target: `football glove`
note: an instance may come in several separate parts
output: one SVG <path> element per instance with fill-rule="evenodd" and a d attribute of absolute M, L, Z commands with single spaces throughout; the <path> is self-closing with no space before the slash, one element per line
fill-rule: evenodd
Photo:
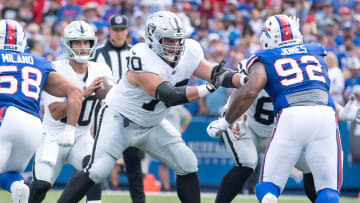
<path fill-rule="evenodd" d="M 242 137 L 247 134 L 247 114 L 244 114 L 240 119 L 233 124 L 232 131 L 234 135 L 235 138 L 239 140 Z"/>
<path fill-rule="evenodd" d="M 62 147 L 68 147 L 73 145 L 75 141 L 75 135 L 76 127 L 68 124 L 66 124 L 64 131 L 64 132 L 59 134 L 57 140 L 58 145 Z"/>
<path fill-rule="evenodd" d="M 219 64 L 214 67 L 211 73 L 211 79 L 209 85 L 213 90 L 214 91 L 222 84 L 224 79 L 225 79 L 226 70 L 224 70 L 224 67 L 226 63 L 226 61 L 224 58 Z"/>
<path fill-rule="evenodd" d="M 230 125 L 225 119 L 225 117 L 223 117 L 213 121 L 208 125 L 207 130 L 208 135 L 213 138 L 217 138 L 220 137 L 221 133 L 225 131 Z"/>
<path fill-rule="evenodd" d="M 355 121 L 356 123 L 360 123 L 360 107 L 358 106 L 356 106 L 356 102 L 355 95 L 352 94 L 349 100 L 343 109 L 339 111 L 338 116 L 338 120 L 341 121 Z"/>

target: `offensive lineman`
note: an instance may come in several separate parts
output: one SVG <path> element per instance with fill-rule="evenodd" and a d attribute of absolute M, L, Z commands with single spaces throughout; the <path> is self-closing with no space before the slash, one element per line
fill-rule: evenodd
<path fill-rule="evenodd" d="M 58 133 L 58 144 L 63 145 L 68 145 L 70 140 L 65 138 L 73 137 L 75 133 L 75 126 L 79 116 L 81 108 L 81 91 L 67 79 L 54 71 L 50 62 L 41 57 L 23 53 L 26 46 L 26 40 L 24 31 L 21 25 L 15 21 L 11 20 L 0 20 L 0 64 L 1 68 L 0 73 L 0 188 L 5 189 L 11 193 L 11 198 L 13 203 L 27 203 L 29 196 L 29 190 L 28 186 L 24 184 L 23 178 L 20 173 L 24 171 L 41 140 L 42 136 L 42 128 L 41 121 L 39 117 L 39 106 L 42 90 L 46 91 L 50 94 L 56 96 L 66 97 L 66 101 L 64 105 L 67 110 L 64 114 L 69 118 L 62 129 Z"/>
<path fill-rule="evenodd" d="M 95 51 L 97 39 L 91 26 L 83 21 L 73 21 L 64 29 L 63 40 L 64 52 L 68 59 L 59 60 L 54 62 L 55 69 L 61 74 L 72 80 L 78 87 L 82 88 L 83 101 L 80 116 L 77 125 L 74 146 L 59 147 L 54 140 L 56 136 L 65 126 L 66 117 L 65 99 L 62 97 L 54 97 L 48 94 L 44 95 L 45 112 L 43 124 L 45 132 L 43 141 L 36 153 L 34 164 L 33 173 L 34 181 L 31 186 L 29 203 L 39 203 L 43 201 L 47 192 L 55 181 L 65 163 L 70 163 L 78 170 L 84 169 L 90 159 L 91 152 L 94 141 L 90 131 L 91 119 L 94 108 L 97 103 L 97 99 L 94 93 L 95 89 L 99 88 L 102 82 L 102 76 L 107 76 L 112 79 L 112 74 L 110 68 L 105 64 L 88 61 L 95 56 Z M 87 195 L 87 202 L 101 203 L 101 185 L 96 183 Z"/>
<path fill-rule="evenodd" d="M 180 133 L 164 118 L 168 111 L 167 107 L 173 106 L 193 101 L 205 96 L 216 90 L 221 85 L 227 87 L 241 87 L 240 80 L 244 77 L 239 73 L 223 69 L 224 61 L 215 67 L 204 59 L 203 52 L 198 42 L 184 38 L 184 29 L 181 21 L 174 13 L 167 11 L 158 11 L 149 16 L 146 22 L 146 43 L 140 43 L 131 48 L 128 60 L 128 71 L 125 77 L 114 87 L 110 91 L 105 100 L 105 104 L 97 115 L 99 127 L 96 133 L 95 149 L 91 161 L 85 170 L 73 176 L 66 186 L 57 203 L 77 203 L 93 184 L 101 182 L 108 176 L 117 159 L 127 147 L 134 146 L 144 151 L 173 169 L 177 175 L 177 191 L 180 201 L 186 203 L 200 203 L 200 189 L 197 174 L 197 161 L 195 155 L 185 144 Z M 186 86 L 187 82 L 192 75 L 211 82 L 198 86 Z"/>
<path fill-rule="evenodd" d="M 329 93 L 329 81 L 326 64 L 324 60 L 326 52 L 322 46 L 316 43 L 308 44 L 302 44 L 302 36 L 299 29 L 299 20 L 294 17 L 290 17 L 283 15 L 275 15 L 267 19 L 262 30 L 260 40 L 264 50 L 250 57 L 246 67 L 249 73 L 249 79 L 247 85 L 236 93 L 224 118 L 211 123 L 208 129 L 209 135 L 214 135 L 214 131 L 224 130 L 248 109 L 263 88 L 268 92 L 273 101 L 276 120 L 274 129 L 266 150 L 260 174 L 260 181 L 256 188 L 256 194 L 260 203 L 276 203 L 281 192 L 292 169 L 300 157 L 303 156 L 314 178 L 315 187 L 317 191 L 316 203 L 338 203 L 341 184 L 342 170 L 342 154 L 336 115 L 335 106 Z M 323 145 L 327 145 L 327 150 L 321 150 Z"/>

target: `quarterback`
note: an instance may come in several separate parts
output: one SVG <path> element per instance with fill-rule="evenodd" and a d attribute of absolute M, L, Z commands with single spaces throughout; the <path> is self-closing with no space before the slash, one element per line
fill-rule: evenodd
<path fill-rule="evenodd" d="M 58 131 L 59 138 L 71 136 L 75 134 L 75 126 L 79 116 L 81 108 L 81 90 L 59 74 L 55 72 L 50 62 L 43 58 L 23 53 L 26 46 L 26 40 L 24 30 L 20 24 L 12 20 L 0 20 L 0 64 L 1 68 L 0 73 L 0 188 L 4 189 L 11 192 L 11 198 L 13 203 L 27 203 L 29 196 L 29 187 L 23 183 L 23 177 L 19 174 L 24 171 L 40 142 L 42 137 L 42 127 L 39 115 L 39 106 L 42 90 L 46 90 L 49 94 L 65 98 L 64 107 L 68 110 L 63 113 L 69 117 L 64 124 L 64 128 Z"/>
<path fill-rule="evenodd" d="M 225 117 L 211 124 L 207 131 L 211 133 L 212 129 L 224 130 L 245 112 L 264 88 L 271 98 L 275 115 L 275 124 L 272 135 L 265 151 L 265 155 L 260 174 L 259 183 L 256 187 L 256 194 L 260 203 L 276 203 L 291 171 L 302 155 L 314 178 L 314 182 L 317 193 L 316 203 L 338 203 L 342 174 L 342 153 L 335 109 L 335 105 L 329 93 L 329 79 L 326 65 L 324 58 L 326 51 L 321 45 L 316 43 L 308 44 L 302 44 L 302 36 L 299 29 L 299 22 L 296 18 L 283 15 L 275 15 L 267 19 L 262 30 L 260 39 L 263 50 L 250 57 L 247 63 L 246 68 L 249 73 L 248 83 L 240 91 L 236 91 Z M 323 145 L 327 145 L 327 151 L 321 149 Z"/>
<path fill-rule="evenodd" d="M 75 137 L 65 138 L 72 141 L 66 146 L 59 146 L 55 140 L 59 132 L 64 129 L 67 118 L 65 114 L 66 110 L 64 97 L 55 97 L 48 94 L 44 94 L 44 99 L 45 111 L 43 123 L 44 131 L 44 138 L 36 153 L 33 170 L 34 181 L 31 185 L 29 203 L 39 203 L 43 201 L 47 192 L 55 181 L 65 163 L 70 163 L 78 170 L 83 169 L 89 161 L 92 148 L 94 141 L 90 131 L 91 119 L 95 107 L 98 101 L 93 91 L 101 86 L 103 76 L 113 77 L 110 69 L 106 64 L 87 61 L 94 57 L 97 39 L 91 26 L 83 21 L 74 21 L 65 27 L 63 35 L 63 41 L 64 53 L 68 58 L 53 62 L 56 71 L 73 81 L 77 87 L 81 88 L 83 98 L 80 116 L 77 122 Z M 101 184 L 93 185 L 92 189 L 87 195 L 87 202 L 101 202 Z"/>
<path fill-rule="evenodd" d="M 186 203 L 200 203 L 200 188 L 197 173 L 197 160 L 194 154 L 181 138 L 181 133 L 165 119 L 169 107 L 194 101 L 213 92 L 221 85 L 227 87 L 241 87 L 242 74 L 231 71 L 223 68 L 225 61 L 215 66 L 204 59 L 203 52 L 198 42 L 184 38 L 184 28 L 181 21 L 174 13 L 166 11 L 159 11 L 150 15 L 146 22 L 146 43 L 139 43 L 132 48 L 127 59 L 128 69 L 126 76 L 114 87 L 110 91 L 105 100 L 105 104 L 96 116 L 98 125 L 96 134 L 95 147 L 89 164 L 85 170 L 73 176 L 66 186 L 58 202 L 63 203 L 69 203 L 78 202 L 93 184 L 101 182 L 108 176 L 117 159 L 127 147 L 132 146 L 139 148 L 170 167 L 174 170 L 177 176 L 177 191 L 180 201 Z M 192 75 L 211 82 L 198 86 L 185 86 Z"/>

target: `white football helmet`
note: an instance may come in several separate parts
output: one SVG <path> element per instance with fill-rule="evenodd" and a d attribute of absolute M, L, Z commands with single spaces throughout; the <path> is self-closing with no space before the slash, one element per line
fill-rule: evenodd
<path fill-rule="evenodd" d="M 22 53 L 25 49 L 26 45 L 26 40 L 24 30 L 22 26 L 17 22 L 13 20 L 1 20 L 0 23 L 0 49 L 18 52 Z"/>
<path fill-rule="evenodd" d="M 260 36 L 260 41 L 263 49 L 269 49 L 296 44 L 303 43 L 303 37 L 300 31 L 299 19 L 294 16 L 289 17 L 285 15 L 274 15 L 267 19 L 262 29 Z"/>
<path fill-rule="evenodd" d="M 154 52 L 165 60 L 172 63 L 177 63 L 180 59 L 184 51 L 185 36 L 184 31 L 184 27 L 182 21 L 174 13 L 167 11 L 160 11 L 152 14 L 148 17 L 146 22 L 145 41 Z M 177 45 L 172 46 L 164 44 L 163 41 L 164 38 L 177 39 L 178 41 Z"/>
<path fill-rule="evenodd" d="M 63 39 L 64 53 L 70 58 L 78 62 L 79 63 L 85 63 L 89 60 L 95 57 L 97 38 L 95 35 L 94 29 L 87 23 L 83 21 L 73 21 L 65 27 L 63 34 Z M 76 41 L 79 40 L 89 40 L 90 42 L 90 47 L 89 49 L 90 51 L 88 55 L 77 55 L 81 49 L 82 50 L 84 49 L 82 48 L 76 48 L 78 49 L 71 48 L 71 41 Z"/>

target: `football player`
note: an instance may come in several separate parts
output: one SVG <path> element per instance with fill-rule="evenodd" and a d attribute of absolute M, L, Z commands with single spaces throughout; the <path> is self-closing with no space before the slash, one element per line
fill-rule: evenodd
<path fill-rule="evenodd" d="M 112 79 L 112 74 L 110 69 L 106 64 L 89 61 L 95 54 L 95 50 L 97 39 L 94 31 L 90 25 L 83 21 L 73 21 L 65 27 L 63 35 L 63 40 L 64 53 L 67 57 L 66 59 L 55 61 L 54 64 L 56 71 L 73 81 L 77 87 L 81 88 L 83 98 L 80 116 L 77 122 L 75 139 L 73 141 L 73 146 L 58 146 L 55 140 L 59 132 L 63 130 L 67 119 L 66 114 L 65 97 L 55 97 L 48 94 L 44 94 L 44 100 L 45 110 L 43 123 L 44 127 L 44 138 L 36 153 L 33 170 L 33 176 L 34 180 L 30 189 L 30 203 L 40 203 L 44 199 L 47 192 L 51 187 L 55 181 L 65 163 L 69 163 L 79 170 L 83 169 L 89 161 L 94 140 L 90 132 L 91 121 L 94 108 L 98 101 L 95 95 L 94 91 L 102 85 L 104 75 Z M 87 195 L 87 202 L 101 202 L 101 185 L 97 183 Z"/>
<path fill-rule="evenodd" d="M 127 60 L 129 70 L 124 78 L 110 90 L 105 100 L 105 105 L 100 110 L 97 116 L 98 125 L 96 134 L 95 145 L 91 160 L 85 170 L 73 176 L 66 186 L 58 201 L 60 203 L 71 203 L 78 202 L 91 186 L 102 181 L 108 176 L 116 161 L 127 147 L 132 146 L 137 147 L 172 168 L 177 176 L 177 194 L 182 203 L 200 203 L 200 188 L 197 173 L 197 160 L 194 154 L 181 138 L 181 133 L 164 118 L 168 111 L 168 107 L 191 102 L 212 93 L 221 85 L 227 87 L 241 87 L 242 75 L 223 68 L 225 61 L 215 66 L 204 59 L 203 51 L 198 42 L 190 39 L 185 39 L 183 23 L 174 13 L 167 11 L 159 11 L 150 15 L 146 22 L 146 43 L 138 43 L 130 50 L 130 54 Z M 198 86 L 185 86 L 192 75 L 211 82 Z"/>
<path fill-rule="evenodd" d="M 26 40 L 23 28 L 20 24 L 12 20 L 0 20 L 0 51 L 1 55 L 0 62 L 0 162 L 0 188 L 5 189 L 11 193 L 11 198 L 13 203 L 27 203 L 29 196 L 29 188 L 24 184 L 23 177 L 19 174 L 24 171 L 40 142 L 42 137 L 42 127 L 39 115 L 39 106 L 42 90 L 46 90 L 49 94 L 66 98 L 64 106 L 67 110 L 64 113 L 68 118 L 62 129 L 58 133 L 60 138 L 73 137 L 75 133 L 75 127 L 80 113 L 81 105 L 81 91 L 67 79 L 54 71 L 51 63 L 43 58 L 29 54 L 23 53 L 26 46 Z M 66 144 L 67 140 L 58 140 L 60 144 Z"/>
<path fill-rule="evenodd" d="M 213 138 L 222 137 L 228 152 L 232 155 L 235 165 L 223 178 L 217 194 L 215 202 L 218 203 L 228 203 L 232 201 L 239 192 L 247 179 L 255 169 L 258 163 L 258 153 L 264 153 L 267 144 L 271 137 L 274 125 L 274 120 L 273 105 L 271 99 L 264 89 L 262 90 L 246 112 L 246 116 L 242 117 L 235 122 L 232 129 L 230 128 L 226 129 L 226 131 L 217 133 Z M 304 190 L 309 199 L 314 203 L 317 197 L 311 172 L 306 164 L 303 155 L 297 163 L 296 167 L 301 170 L 303 174 Z M 354 106 L 354 96 L 345 107 L 336 106 L 339 121 L 356 120 L 360 120 L 359 107 Z M 224 108 L 225 112 L 230 104 L 230 98 Z"/>
<path fill-rule="evenodd" d="M 276 115 L 273 133 L 266 148 L 259 179 L 259 183 L 256 187 L 256 194 L 260 203 L 275 203 L 281 192 L 293 167 L 302 156 L 313 175 L 317 194 L 316 203 L 323 203 L 327 202 L 334 203 L 339 202 L 339 193 L 341 185 L 342 171 L 342 154 L 334 102 L 329 94 L 329 80 L 324 57 L 327 51 L 318 43 L 302 44 L 302 36 L 299 29 L 299 22 L 296 18 L 283 15 L 275 15 L 267 19 L 262 30 L 260 39 L 263 50 L 250 57 L 246 68 L 249 73 L 248 83 L 240 91 L 236 91 L 228 111 L 223 118 L 211 123 L 208 129 L 208 134 L 214 136 L 218 130 L 225 130 L 248 109 L 263 88 L 268 92 L 274 105 L 274 111 Z M 323 145 L 327 146 L 327 150 L 322 149 Z"/>

